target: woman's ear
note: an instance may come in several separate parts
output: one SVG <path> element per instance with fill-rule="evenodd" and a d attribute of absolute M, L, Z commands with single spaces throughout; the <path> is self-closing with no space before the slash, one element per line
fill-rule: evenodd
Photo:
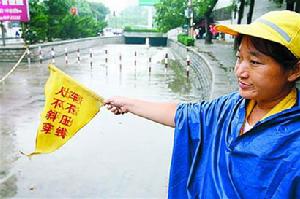
<path fill-rule="evenodd" d="M 290 75 L 288 76 L 288 80 L 291 82 L 293 82 L 300 78 L 300 59 L 296 64 L 295 66 L 291 71 Z"/>

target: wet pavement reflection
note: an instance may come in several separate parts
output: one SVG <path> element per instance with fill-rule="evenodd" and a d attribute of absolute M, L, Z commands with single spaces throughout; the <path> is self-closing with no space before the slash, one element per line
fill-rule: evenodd
<path fill-rule="evenodd" d="M 40 121 L 39 117 L 44 105 L 44 86 L 49 74 L 47 66 L 51 59 L 42 64 L 36 63 L 29 65 L 23 62 L 10 77 L 0 87 L 0 197 L 25 198 L 135 198 L 166 198 L 170 163 L 173 140 L 173 129 L 146 120 L 129 114 L 121 116 L 115 116 L 103 108 L 92 120 L 61 148 L 55 152 L 50 154 L 35 156 L 30 159 L 20 154 L 20 150 L 28 154 L 34 150 L 36 131 Z M 188 82 L 184 72 L 179 72 L 179 66 L 175 64 L 166 69 L 162 61 L 169 48 L 158 48 L 142 46 L 108 45 L 93 49 L 93 63 L 91 67 L 88 51 L 82 53 L 81 64 L 77 63 L 76 53 L 70 54 L 68 66 L 65 64 L 64 57 L 55 58 L 56 66 L 86 86 L 105 98 L 110 96 L 119 95 L 157 101 L 184 101 L 197 100 L 203 95 L 193 83 L 194 73 L 191 71 L 191 78 Z M 0 77 L 2 77 L 10 70 L 14 63 L 0 63 Z M 108 51 L 108 64 L 105 63 L 105 50 Z M 151 57 L 151 73 L 149 73 L 149 57 Z M 120 53 L 123 57 L 120 63 Z M 135 51 L 137 59 L 135 63 Z"/>

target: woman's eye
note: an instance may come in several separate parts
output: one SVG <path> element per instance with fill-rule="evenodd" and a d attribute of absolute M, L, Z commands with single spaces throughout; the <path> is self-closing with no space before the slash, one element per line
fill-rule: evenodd
<path fill-rule="evenodd" d="M 241 63 L 241 57 L 238 55 L 236 55 L 236 64 Z"/>
<path fill-rule="evenodd" d="M 250 60 L 250 63 L 255 65 L 262 64 L 260 62 L 252 60 Z"/>

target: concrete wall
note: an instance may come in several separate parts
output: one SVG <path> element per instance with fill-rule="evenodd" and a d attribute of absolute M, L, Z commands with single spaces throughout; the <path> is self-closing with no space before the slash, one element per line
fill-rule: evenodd
<path fill-rule="evenodd" d="M 55 53 L 55 57 L 64 55 L 65 51 L 65 48 L 67 48 L 69 53 L 75 52 L 78 48 L 82 50 L 91 48 L 95 46 L 99 46 L 109 44 L 124 44 L 124 37 L 95 37 L 93 38 L 88 38 L 72 40 L 63 41 L 55 42 L 51 42 L 43 44 L 29 45 L 30 53 L 30 57 L 33 62 L 39 61 L 39 47 L 41 47 L 42 55 L 44 60 L 51 58 L 51 49 L 54 48 Z M 2 47 L 0 50 L 0 62 L 17 62 L 18 60 L 25 51 L 25 47 Z M 24 59 L 23 61 L 27 60 L 27 54 Z"/>
<path fill-rule="evenodd" d="M 0 62 L 17 62 L 21 56 L 22 56 L 25 51 L 25 48 L 23 47 L 3 47 L 1 48 L 0 49 Z"/>
<path fill-rule="evenodd" d="M 124 34 L 125 37 L 140 37 L 144 38 L 147 37 L 145 38 L 154 37 L 167 37 L 167 34 L 166 34 L 159 32 L 129 32 L 125 31 Z"/>
<path fill-rule="evenodd" d="M 200 85 L 196 86 L 202 90 L 204 94 L 202 97 L 203 100 L 208 100 L 212 98 L 213 75 L 213 74 L 209 64 L 205 58 L 206 57 L 200 56 L 202 55 L 194 50 L 196 49 L 191 48 L 187 48 L 187 47 L 169 38 L 168 42 L 168 46 L 170 50 L 175 57 L 176 60 L 179 61 L 182 66 L 186 66 L 186 58 L 189 54 L 191 63 L 191 67 L 195 72 L 197 76 L 198 81 L 194 82 Z"/>

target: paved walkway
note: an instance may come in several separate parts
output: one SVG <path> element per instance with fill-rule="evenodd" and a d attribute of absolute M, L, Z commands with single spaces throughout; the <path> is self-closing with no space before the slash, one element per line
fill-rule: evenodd
<path fill-rule="evenodd" d="M 195 49 L 208 60 L 210 66 L 213 71 L 214 75 L 213 93 L 212 98 L 216 98 L 217 97 L 237 90 L 237 85 L 233 70 L 234 70 L 235 62 L 236 58 L 235 57 L 235 53 L 233 49 L 233 42 L 222 41 L 214 40 L 213 44 L 209 45 L 205 44 L 203 39 L 199 40 L 198 38 L 195 43 Z"/>
<path fill-rule="evenodd" d="M 0 46 L 1 48 L 10 47 L 20 47 L 24 46 L 24 43 L 22 38 L 6 38 L 5 40 L 5 44 L 6 44 L 4 47 L 3 42 L 0 37 Z"/>

